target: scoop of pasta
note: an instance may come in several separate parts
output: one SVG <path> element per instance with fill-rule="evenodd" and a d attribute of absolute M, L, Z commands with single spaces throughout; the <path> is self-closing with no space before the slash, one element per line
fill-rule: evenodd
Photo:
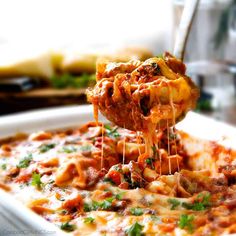
<path fill-rule="evenodd" d="M 105 117 L 117 125 L 131 130 L 147 132 L 151 128 L 160 130 L 172 125 L 181 120 L 190 109 L 194 108 L 199 95 L 199 91 L 190 78 L 185 75 L 186 68 L 184 64 L 169 53 L 165 53 L 162 57 L 157 57 L 151 58 L 143 62 L 137 60 L 133 60 L 126 63 L 109 63 L 103 61 L 97 64 L 97 84 L 93 90 L 88 91 L 88 100 L 98 108 Z"/>

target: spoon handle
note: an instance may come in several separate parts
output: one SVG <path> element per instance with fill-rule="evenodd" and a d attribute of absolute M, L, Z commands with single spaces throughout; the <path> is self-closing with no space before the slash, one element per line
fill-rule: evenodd
<path fill-rule="evenodd" d="M 179 28 L 177 32 L 177 35 L 174 48 L 174 56 L 182 60 L 183 61 L 187 42 L 190 31 L 194 18 L 196 14 L 198 5 L 200 1 L 201 0 L 185 0 L 184 7 L 181 18 Z"/>

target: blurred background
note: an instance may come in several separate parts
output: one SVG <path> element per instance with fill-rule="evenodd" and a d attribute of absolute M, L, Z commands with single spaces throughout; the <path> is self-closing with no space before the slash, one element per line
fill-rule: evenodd
<path fill-rule="evenodd" d="M 117 1 L 105 0 L 88 0 L 84 1 L 74 0 L 0 0 L 0 115 L 50 107 L 67 106 L 86 103 L 85 89 L 95 84 L 95 70 L 96 60 L 101 57 L 114 61 L 127 61 L 131 59 L 139 59 L 144 60 L 154 55 L 158 55 L 166 51 L 172 52 L 176 33 L 183 8 L 184 0 L 121 0 Z M 199 86 L 202 92 L 196 111 L 227 122 L 236 126 L 236 0 L 201 0 L 198 12 L 193 25 L 187 46 L 185 58 L 188 69 L 188 73 Z"/>

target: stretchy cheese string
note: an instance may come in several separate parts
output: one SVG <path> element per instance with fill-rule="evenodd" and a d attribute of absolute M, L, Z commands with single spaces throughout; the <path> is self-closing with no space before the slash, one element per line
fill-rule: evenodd
<path fill-rule="evenodd" d="M 103 151 L 104 143 L 104 125 L 102 122 L 102 139 L 101 154 L 101 170 L 103 168 L 104 162 L 104 149 Z"/>
<path fill-rule="evenodd" d="M 136 134 L 136 141 L 138 145 L 139 143 L 138 147 L 139 155 L 141 155 L 140 145 L 141 143 L 141 139 L 139 131 L 137 131 Z"/>
<path fill-rule="evenodd" d="M 166 120 L 167 122 L 167 134 L 168 148 L 168 160 L 169 174 L 171 174 L 172 173 L 171 168 L 171 162 L 169 157 L 170 155 L 170 149 L 169 134 L 169 126 L 168 119 Z"/>
<path fill-rule="evenodd" d="M 176 118 L 175 120 L 175 110 L 173 100 L 172 93 L 172 89 L 169 85 L 170 84 L 166 84 L 168 85 L 169 94 L 170 105 L 172 109 L 173 115 L 173 123 L 172 132 L 174 136 L 175 153 L 176 156 L 177 154 L 177 150 L 176 141 L 176 137 L 175 137 L 176 135 L 174 130 Z M 179 165 L 179 161 L 177 157 L 176 159 L 178 171 L 180 170 Z"/>
<path fill-rule="evenodd" d="M 160 176 L 162 173 L 162 154 L 160 151 L 159 153 L 160 167 Z M 158 123 L 158 129 L 160 132 L 160 123 Z M 159 146 L 158 142 L 157 145 Z"/>
<path fill-rule="evenodd" d="M 169 133 L 169 125 L 168 118 L 167 118 L 166 122 L 167 126 L 166 124 L 167 130 L 167 134 L 168 148 L 168 157 L 170 154 L 170 146 Z M 169 102 L 171 106 L 171 101 L 169 96 Z M 167 84 L 167 85 L 169 89 L 168 82 Z"/>
<path fill-rule="evenodd" d="M 125 154 L 126 148 L 125 150 L 126 141 L 124 136 L 123 149 L 123 156 L 122 163 L 125 164 Z M 125 128 L 125 127 L 124 126 L 124 128 Z"/>
<path fill-rule="evenodd" d="M 93 110 L 94 118 L 96 122 L 97 127 L 98 125 L 98 106 L 97 105 L 93 105 Z"/>
<path fill-rule="evenodd" d="M 175 151 L 175 155 L 177 155 L 177 149 L 176 138 L 175 125 L 172 127 L 172 131 L 174 135 L 174 139 Z M 179 164 L 179 160 L 180 159 L 176 158 L 178 173 L 180 170 Z"/>
<path fill-rule="evenodd" d="M 123 153 L 123 157 L 122 162 L 124 165 L 125 161 L 125 149 L 126 141 L 124 137 Z"/>

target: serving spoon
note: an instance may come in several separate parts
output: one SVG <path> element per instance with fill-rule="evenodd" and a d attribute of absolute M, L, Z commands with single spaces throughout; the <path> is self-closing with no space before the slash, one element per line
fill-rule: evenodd
<path fill-rule="evenodd" d="M 183 62 L 187 42 L 189 35 L 197 10 L 200 0 L 185 0 L 184 7 L 181 18 L 180 22 L 174 47 L 174 55 L 175 57 L 181 59 Z"/>

